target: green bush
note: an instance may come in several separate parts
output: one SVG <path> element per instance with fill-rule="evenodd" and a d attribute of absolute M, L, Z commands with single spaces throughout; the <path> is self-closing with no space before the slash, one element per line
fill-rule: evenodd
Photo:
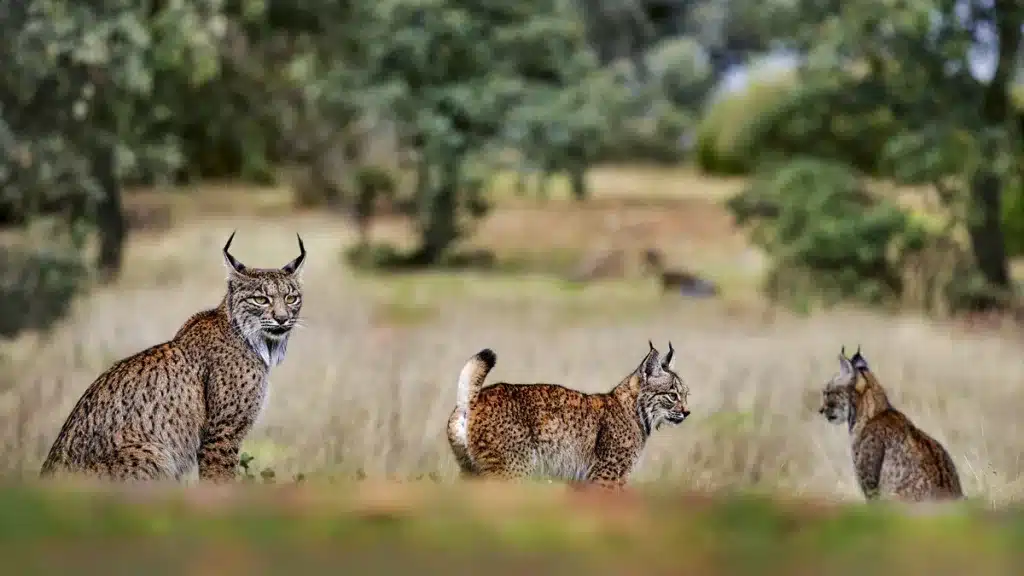
<path fill-rule="evenodd" d="M 651 115 L 626 119 L 618 130 L 609 135 L 607 144 L 599 151 L 598 160 L 608 162 L 646 161 L 663 164 L 672 164 L 680 162 L 684 157 L 684 151 L 681 145 L 681 140 L 686 131 L 694 125 L 692 117 L 683 110 L 667 100 L 662 100 L 653 104 Z"/>
<path fill-rule="evenodd" d="M 896 134 L 897 126 L 892 112 L 886 108 L 859 102 L 848 102 L 845 83 L 836 77 L 820 79 L 812 83 L 798 83 L 792 73 L 751 82 L 746 90 L 724 96 L 708 108 L 701 123 L 697 138 L 697 165 L 705 173 L 724 175 L 744 175 L 752 173 L 760 163 L 792 156 L 811 155 L 847 163 L 868 174 L 877 175 L 881 149 Z"/>
<path fill-rule="evenodd" d="M 1004 215 L 1003 220 L 1008 252 L 1012 257 L 1024 256 L 1024 182 L 1018 181 L 1009 186 L 1004 199 Z M 1017 85 L 1012 91 L 1013 102 L 1018 114 L 1024 116 L 1024 85 Z M 1020 162 L 1024 162 L 1023 157 Z"/>
<path fill-rule="evenodd" d="M 75 297 L 85 286 L 88 270 L 77 253 L 69 251 L 64 252 L 33 247 L 6 246 L 0 249 L 0 336 L 11 337 L 24 330 L 46 330 L 67 314 Z"/>
<path fill-rule="evenodd" d="M 738 175 L 750 173 L 754 168 L 753 142 L 749 141 L 749 125 L 758 117 L 779 104 L 793 88 L 792 76 L 787 75 L 749 83 L 747 89 L 722 96 L 708 105 L 698 127 L 696 139 L 696 163 L 704 173 L 720 175 Z"/>
<path fill-rule="evenodd" d="M 727 202 L 739 225 L 751 224 L 751 240 L 768 254 L 772 264 L 764 283 L 765 293 L 774 300 L 802 310 L 850 301 L 879 306 L 913 305 L 926 311 L 948 311 L 969 307 L 981 289 L 967 252 L 951 239 L 950 232 L 920 217 L 913 217 L 891 201 L 870 195 L 855 171 L 843 163 L 800 156 L 784 164 L 762 167 L 748 187 Z"/>
<path fill-rule="evenodd" d="M 644 56 L 645 63 L 652 76 L 652 80 L 667 99 L 679 106 L 694 109 L 706 97 L 713 84 L 714 78 L 707 53 L 696 40 L 686 37 L 679 37 L 665 40 L 651 47 Z"/>
<path fill-rule="evenodd" d="M 1011 257 L 1024 256 L 1024 185 L 1018 182 L 1008 187 L 1004 195 L 1003 212 L 1003 223 L 1008 253 Z"/>

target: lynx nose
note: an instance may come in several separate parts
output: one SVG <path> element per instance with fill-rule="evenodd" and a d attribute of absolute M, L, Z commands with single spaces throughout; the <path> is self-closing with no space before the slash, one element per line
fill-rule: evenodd
<path fill-rule="evenodd" d="M 273 318 L 278 325 L 282 326 L 286 324 L 288 320 L 288 316 L 280 316 L 274 315 Z"/>
<path fill-rule="evenodd" d="M 688 417 L 690 415 L 690 411 L 687 409 L 683 409 L 682 412 L 681 412 L 684 417 Z"/>

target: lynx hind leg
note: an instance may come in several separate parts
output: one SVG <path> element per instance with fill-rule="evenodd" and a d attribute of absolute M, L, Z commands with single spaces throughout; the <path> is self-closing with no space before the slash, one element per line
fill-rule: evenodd
<path fill-rule="evenodd" d="M 177 480 L 176 468 L 172 457 L 162 448 L 153 444 L 143 443 L 123 445 L 96 464 L 93 472 L 106 479 L 116 481 L 172 481 Z"/>
<path fill-rule="evenodd" d="M 465 425 L 465 417 L 457 412 L 450 417 L 447 430 L 447 437 L 450 448 L 458 466 L 462 477 L 470 477 L 475 475 L 476 471 L 466 446 L 463 441 L 463 434 L 460 434 L 461 430 Z"/>
<path fill-rule="evenodd" d="M 528 478 L 534 471 L 534 466 L 530 454 L 524 452 L 508 446 L 495 446 L 484 449 L 478 449 L 474 455 L 472 461 L 476 476 L 484 479 L 510 481 Z"/>
<path fill-rule="evenodd" d="M 477 475 L 477 472 L 469 456 L 468 452 L 464 446 L 456 443 L 451 443 L 451 449 L 460 471 L 460 475 L 463 477 L 472 477 Z"/>

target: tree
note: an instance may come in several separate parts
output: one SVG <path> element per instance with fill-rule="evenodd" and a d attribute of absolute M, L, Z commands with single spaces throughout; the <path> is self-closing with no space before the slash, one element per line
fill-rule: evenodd
<path fill-rule="evenodd" d="M 458 2 L 450 0 L 382 0 L 373 4 L 370 17 L 362 23 L 367 50 L 365 66 L 376 101 L 369 105 L 395 119 L 418 159 L 417 209 L 415 218 L 420 236 L 420 247 L 411 259 L 418 264 L 435 264 L 462 233 L 459 218 L 473 195 L 464 193 L 475 188 L 466 181 L 480 176 L 468 170 L 488 166 L 493 151 L 506 135 L 505 123 L 523 106 L 534 106 L 539 101 L 557 102 L 563 88 L 578 80 L 574 65 L 588 51 L 581 24 L 575 13 L 563 3 L 541 0 L 499 4 L 477 0 Z"/>
<path fill-rule="evenodd" d="M 1009 105 L 1013 78 L 1020 56 L 1024 6 L 1012 0 L 964 3 L 953 0 L 931 0 L 916 2 L 869 0 L 823 3 L 799 0 L 787 11 L 783 2 L 766 3 L 781 43 L 804 55 L 795 92 L 772 112 L 749 127 L 764 141 L 806 142 L 819 155 L 860 164 L 901 183 L 930 184 L 948 217 L 966 228 L 975 264 L 994 293 L 973 303 L 978 307 L 998 306 L 1002 299 L 994 294 L 1010 289 L 1007 257 L 1002 228 L 1002 198 L 1022 152 L 1021 115 Z M 981 48 L 988 48 L 994 64 L 991 79 L 977 74 L 971 61 L 980 41 L 991 33 L 997 37 Z M 850 157 L 853 150 L 866 150 L 869 158 Z"/>
<path fill-rule="evenodd" d="M 0 47 L 5 64 L 0 75 L 0 183 L 4 191 L 3 202 L 18 222 L 24 223 L 41 213 L 59 213 L 79 248 L 87 230 L 99 232 L 98 268 L 105 280 L 115 278 L 120 269 L 126 227 L 120 198 L 122 181 L 144 171 L 169 174 L 180 161 L 175 140 L 151 129 L 165 111 L 156 78 L 162 73 L 179 75 L 195 85 L 207 81 L 217 73 L 217 38 L 223 23 L 214 9 L 218 2 L 170 3 L 153 12 L 147 5 L 115 0 L 84 4 L 55 0 L 30 0 L 8 7 Z"/>

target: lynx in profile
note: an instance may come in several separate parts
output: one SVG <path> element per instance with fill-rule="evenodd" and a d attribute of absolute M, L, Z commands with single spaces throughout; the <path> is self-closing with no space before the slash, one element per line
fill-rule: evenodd
<path fill-rule="evenodd" d="M 511 480 L 535 475 L 579 483 L 592 483 L 605 488 L 622 488 L 634 468 L 651 433 L 665 424 L 678 425 L 690 414 L 687 405 L 689 390 L 672 368 L 674 351 L 670 343 L 664 359 L 649 342 L 650 350 L 639 366 L 607 393 L 588 394 L 554 384 L 514 384 L 502 382 L 483 388 L 485 378 L 496 363 L 496 354 L 486 348 L 467 361 L 459 377 L 457 404 L 448 421 L 448 440 L 463 475 Z"/>
<path fill-rule="evenodd" d="M 914 501 L 959 499 L 963 497 L 959 476 L 951 457 L 940 443 L 918 428 L 901 412 L 891 405 L 885 392 L 858 349 L 852 359 L 846 358 L 844 349 L 840 355 L 840 372 L 826 384 L 819 412 L 831 423 L 846 423 L 851 435 L 853 460 L 859 484 L 867 500 L 877 499 Z"/>
<path fill-rule="evenodd" d="M 220 482 L 234 479 L 240 444 L 256 420 L 266 398 L 269 369 L 283 360 L 290 332 L 297 323 L 302 301 L 299 275 L 307 253 L 299 236 L 299 256 L 280 269 L 247 268 L 228 252 L 234 232 L 221 251 L 228 269 L 227 292 L 219 307 L 193 315 L 170 341 L 148 348 L 116 363 L 91 384 L 69 414 L 40 470 L 43 478 L 71 474 L 83 474 L 111 480 L 180 480 L 198 468 L 199 479 Z"/>

